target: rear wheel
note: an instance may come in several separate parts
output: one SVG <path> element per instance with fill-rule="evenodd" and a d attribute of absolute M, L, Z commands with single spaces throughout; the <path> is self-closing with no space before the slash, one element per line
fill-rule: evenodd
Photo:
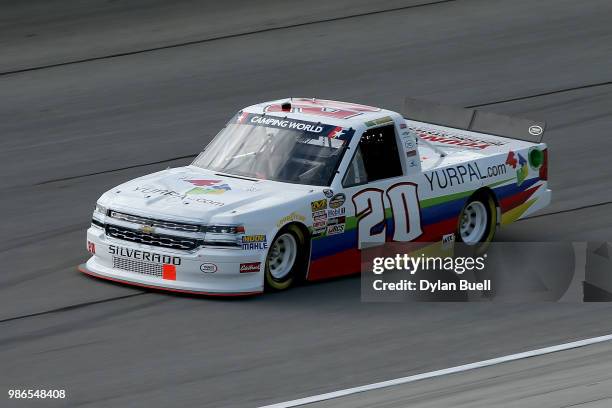
<path fill-rule="evenodd" d="M 458 240 L 463 243 L 474 248 L 478 252 L 483 252 L 492 240 L 495 234 L 497 222 L 497 209 L 495 203 L 490 193 L 482 192 L 471 197 L 464 207 L 460 215 L 457 228 L 457 232 Z"/>
<path fill-rule="evenodd" d="M 267 255 L 265 269 L 265 283 L 267 288 L 274 290 L 282 290 L 287 289 L 298 280 L 304 267 L 305 243 L 305 238 L 303 232 L 296 225 L 291 225 L 282 229 L 276 236 L 271 245 Z"/>

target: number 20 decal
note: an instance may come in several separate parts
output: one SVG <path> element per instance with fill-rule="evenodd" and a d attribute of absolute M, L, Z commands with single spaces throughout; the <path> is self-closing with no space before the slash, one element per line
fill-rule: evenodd
<path fill-rule="evenodd" d="M 394 227 L 393 240 L 402 242 L 411 241 L 419 237 L 422 233 L 420 210 L 416 184 L 407 182 L 393 184 L 387 189 L 386 194 L 391 205 Z M 358 247 L 360 250 L 365 242 L 370 246 L 381 245 L 385 242 L 386 232 L 386 226 L 383 190 L 372 188 L 367 188 L 355 194 L 352 198 L 358 223 L 357 227 L 358 233 Z"/>

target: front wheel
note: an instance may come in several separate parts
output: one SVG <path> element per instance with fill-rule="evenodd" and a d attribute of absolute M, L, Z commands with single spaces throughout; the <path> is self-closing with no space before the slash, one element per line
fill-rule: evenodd
<path fill-rule="evenodd" d="M 265 271 L 265 281 L 266 287 L 275 290 L 281 290 L 288 289 L 299 277 L 303 266 L 304 256 L 305 237 L 298 226 L 290 225 L 279 232 L 271 244 L 266 260 Z"/>

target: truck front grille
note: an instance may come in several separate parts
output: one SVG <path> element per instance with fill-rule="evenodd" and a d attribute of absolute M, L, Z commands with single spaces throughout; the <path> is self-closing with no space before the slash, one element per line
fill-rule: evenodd
<path fill-rule="evenodd" d="M 110 210 L 109 215 L 111 218 L 134 223 L 172 230 L 188 232 L 197 232 L 201 231 L 201 226 L 197 224 L 184 223 L 157 219 L 133 215 L 112 210 Z"/>
<path fill-rule="evenodd" d="M 149 245 L 181 250 L 192 250 L 197 248 L 200 244 L 199 240 L 194 238 L 157 234 L 148 234 L 143 232 L 122 227 L 114 225 L 107 224 L 105 229 L 106 235 L 115 238 L 128 241 Z"/>
<path fill-rule="evenodd" d="M 150 276 L 161 277 L 163 276 L 162 269 L 162 265 L 127 259 L 117 257 L 113 257 L 113 268 L 119 269 L 127 271 L 141 274 Z"/>

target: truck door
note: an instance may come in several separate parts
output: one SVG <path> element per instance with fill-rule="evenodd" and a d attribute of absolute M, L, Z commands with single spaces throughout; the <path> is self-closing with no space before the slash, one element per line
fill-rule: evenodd
<path fill-rule="evenodd" d="M 391 124 L 366 130 L 363 134 L 342 180 L 342 185 L 345 190 L 347 213 L 355 216 L 355 244 L 358 249 L 379 245 L 391 240 L 404 242 L 413 240 L 422 234 L 418 199 L 416 177 L 409 176 L 414 173 L 414 169 L 406 169 L 407 175 L 404 174 L 401 155 L 405 157 L 407 149 L 402 143 L 402 139 L 397 137 L 395 124 Z"/>

